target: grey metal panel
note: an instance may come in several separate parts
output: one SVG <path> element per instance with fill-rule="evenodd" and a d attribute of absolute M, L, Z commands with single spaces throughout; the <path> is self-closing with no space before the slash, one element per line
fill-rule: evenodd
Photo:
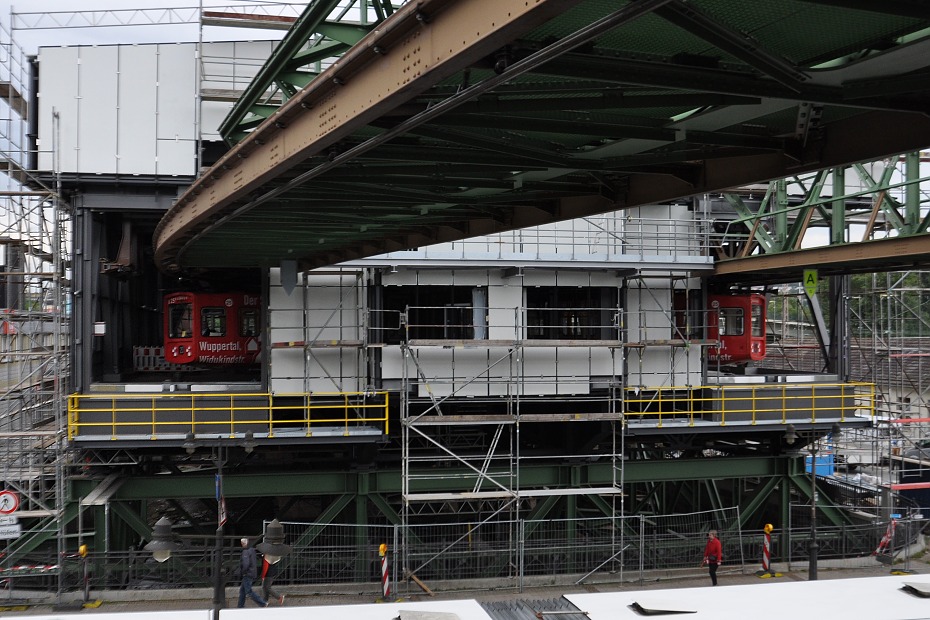
<path fill-rule="evenodd" d="M 197 142 L 190 139 L 157 139 L 156 144 L 156 174 L 161 175 L 176 175 L 187 176 L 196 174 L 196 154 Z"/>
<path fill-rule="evenodd" d="M 117 170 L 117 163 L 115 155 L 117 147 L 117 116 L 113 113 L 117 104 L 118 84 L 118 49 L 116 46 L 80 47 L 79 95 L 80 101 L 79 105 L 77 139 L 77 171 L 84 173 L 107 173 Z"/>
<path fill-rule="evenodd" d="M 116 115 L 118 122 L 118 158 L 116 172 L 127 174 L 154 174 L 156 170 L 156 104 L 157 86 L 156 79 L 157 63 L 156 48 L 152 46 L 121 46 L 119 50 L 120 56 L 120 66 L 118 104 Z"/>
<path fill-rule="evenodd" d="M 73 172 L 77 170 L 77 126 L 79 100 L 75 95 L 78 91 L 78 75 L 79 53 L 77 48 L 40 48 L 39 59 L 41 70 L 39 76 L 39 114 L 38 118 L 39 134 L 39 147 L 38 165 L 41 170 L 54 170 L 56 161 L 63 172 Z M 53 113 L 57 114 L 60 120 L 60 128 L 53 120 Z M 61 144 L 55 143 L 60 138 Z"/>
<path fill-rule="evenodd" d="M 218 141 L 222 140 L 218 129 L 223 120 L 227 115 L 232 106 L 231 103 L 216 101 L 201 101 L 201 138 L 205 140 Z"/>
<path fill-rule="evenodd" d="M 197 396 L 195 400 L 190 397 L 179 396 L 168 399 L 126 395 L 115 400 L 115 411 L 107 410 L 108 401 L 82 401 L 78 419 L 83 424 L 98 423 L 102 426 L 81 426 L 81 435 L 131 436 L 148 435 L 183 435 L 189 432 L 205 435 L 246 431 L 267 432 L 268 426 L 258 421 L 269 420 L 266 398 L 239 396 L 234 399 L 239 419 L 249 420 L 249 423 L 230 423 L 234 412 L 229 408 L 230 398 Z M 195 416 L 197 424 L 191 424 Z M 120 426 L 111 426 L 115 422 Z"/>
<path fill-rule="evenodd" d="M 158 82 L 157 103 L 158 114 L 156 135 L 159 140 L 191 140 L 195 138 L 196 102 L 197 89 L 196 76 L 196 46 L 192 44 L 177 44 L 173 45 L 157 45 L 158 57 L 157 78 Z"/>
<path fill-rule="evenodd" d="M 777 421 L 782 419 L 796 421 L 828 421 L 839 420 L 845 416 L 852 416 L 855 412 L 857 398 L 847 390 L 846 396 L 841 395 L 842 386 L 805 384 L 799 386 L 779 385 L 768 388 L 756 386 L 727 386 L 711 390 L 712 397 L 708 404 L 713 410 L 720 412 L 713 415 L 713 421 L 738 422 L 757 420 Z"/>
<path fill-rule="evenodd" d="M 156 173 L 164 175 L 187 175 L 196 174 L 197 118 L 196 46 L 192 44 L 158 45 L 157 91 L 156 154 Z"/>

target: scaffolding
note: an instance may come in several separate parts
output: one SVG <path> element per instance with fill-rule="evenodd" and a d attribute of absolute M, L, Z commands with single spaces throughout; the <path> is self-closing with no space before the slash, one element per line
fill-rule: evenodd
<path fill-rule="evenodd" d="M 28 549 L 50 539 L 56 539 L 59 554 L 64 553 L 63 520 L 67 499 L 65 482 L 68 466 L 64 404 L 69 387 L 71 233 L 70 209 L 60 198 L 58 188 L 41 183 L 31 168 L 37 154 L 30 149 L 31 108 L 28 103 L 31 74 L 28 57 L 5 27 L 0 27 L 0 91 L 2 162 L 0 173 L 0 346 L 0 474 L 4 482 L 4 490 L 18 498 L 18 507 L 6 515 L 18 533 L 21 518 L 32 524 L 27 534 L 7 540 L 7 548 Z M 5 575 L 10 568 L 4 564 L 2 568 Z"/>

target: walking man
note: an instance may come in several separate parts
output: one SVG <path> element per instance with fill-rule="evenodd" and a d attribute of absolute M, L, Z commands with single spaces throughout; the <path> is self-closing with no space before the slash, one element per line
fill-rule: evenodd
<path fill-rule="evenodd" d="M 240 561 L 241 584 L 239 592 L 238 607 L 243 609 L 246 597 L 251 598 L 259 607 L 267 607 L 268 603 L 252 589 L 253 582 L 257 576 L 257 553 L 254 547 L 250 547 L 248 538 L 241 538 L 240 542 L 242 549 Z"/>

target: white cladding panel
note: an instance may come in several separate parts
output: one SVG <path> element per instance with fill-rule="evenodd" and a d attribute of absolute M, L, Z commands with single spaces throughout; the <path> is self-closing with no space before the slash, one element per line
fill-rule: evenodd
<path fill-rule="evenodd" d="M 557 369 L 558 357 L 556 347 L 535 347 L 522 359 L 523 380 L 518 387 L 519 393 L 529 395 L 559 394 L 559 388 L 555 374 Z"/>
<path fill-rule="evenodd" d="M 521 327 L 525 321 L 521 316 L 524 305 L 522 282 L 521 278 L 510 278 L 503 281 L 510 286 L 491 286 L 488 290 L 488 311 L 489 339 L 514 340 L 518 337 L 517 326 Z"/>
<path fill-rule="evenodd" d="M 196 173 L 197 125 L 197 104 L 196 46 L 185 44 L 158 45 L 158 95 L 156 129 L 158 143 L 156 173 L 164 175 L 192 175 Z"/>
<path fill-rule="evenodd" d="M 420 397 L 437 396 L 448 396 L 454 393 L 456 397 L 465 396 L 487 396 L 489 387 L 488 380 L 474 380 L 479 375 L 486 376 L 485 372 L 488 365 L 488 351 L 483 349 L 445 348 L 423 347 L 414 352 L 419 369 L 412 370 L 411 377 L 421 373 L 417 392 Z"/>
<path fill-rule="evenodd" d="M 41 170 L 54 171 L 56 162 L 64 172 L 77 170 L 78 144 L 79 84 L 80 58 L 78 48 L 40 48 L 39 53 L 39 61 L 42 68 L 39 76 L 38 147 L 38 165 Z M 60 121 L 55 123 L 52 116 L 57 113 Z"/>
<path fill-rule="evenodd" d="M 669 346 L 668 341 L 675 339 L 672 327 L 672 291 L 668 280 L 648 279 L 641 282 L 645 288 L 631 287 L 627 290 L 625 315 L 627 328 L 626 341 L 641 345 L 630 349 L 627 385 L 648 387 L 698 385 L 702 384 L 702 347 Z"/>
<path fill-rule="evenodd" d="M 193 175 L 196 171 L 196 115 L 197 97 L 195 43 L 157 45 L 42 48 L 39 55 L 39 109 L 40 169 L 52 171 L 55 160 L 51 149 L 56 148 L 60 157 L 61 171 L 67 173 L 142 174 Z M 53 110 L 59 114 L 60 128 L 52 120 Z"/>
<path fill-rule="evenodd" d="M 118 47 L 113 46 L 80 48 L 79 111 L 77 121 L 77 167 L 83 173 L 108 173 L 117 171 L 118 163 L 116 159 L 118 123 L 116 111 L 118 87 L 119 69 Z M 101 110 L 112 112 L 109 114 L 99 114 Z M 62 123 L 68 122 L 62 118 Z"/>
<path fill-rule="evenodd" d="M 151 77 L 156 75 L 158 59 L 148 46 L 120 46 L 119 51 L 120 73 L 118 87 L 120 104 L 116 115 L 118 126 L 126 129 L 117 135 L 117 173 L 129 173 L 150 168 L 158 155 L 156 147 L 156 124 L 153 120 L 157 113 L 157 84 Z"/>
<path fill-rule="evenodd" d="M 360 341 L 362 337 L 359 311 L 360 281 L 354 272 L 339 274 L 320 274 L 312 273 L 287 296 L 280 284 L 280 271 L 276 269 L 270 271 L 269 282 L 270 341 L 279 344 L 296 343 L 292 346 L 281 346 L 271 349 L 270 383 L 275 393 L 311 391 L 333 392 L 338 391 L 358 391 L 364 383 L 364 366 L 360 349 L 356 346 L 329 346 L 348 341 Z M 320 346 L 308 350 L 303 344 L 316 341 Z"/>

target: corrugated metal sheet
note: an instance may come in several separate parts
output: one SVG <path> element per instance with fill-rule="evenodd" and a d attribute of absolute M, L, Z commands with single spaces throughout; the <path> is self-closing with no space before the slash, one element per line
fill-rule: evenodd
<path fill-rule="evenodd" d="M 565 598 L 488 602 L 482 602 L 481 605 L 488 614 L 496 620 L 590 620 L 586 612 L 580 610 Z"/>

